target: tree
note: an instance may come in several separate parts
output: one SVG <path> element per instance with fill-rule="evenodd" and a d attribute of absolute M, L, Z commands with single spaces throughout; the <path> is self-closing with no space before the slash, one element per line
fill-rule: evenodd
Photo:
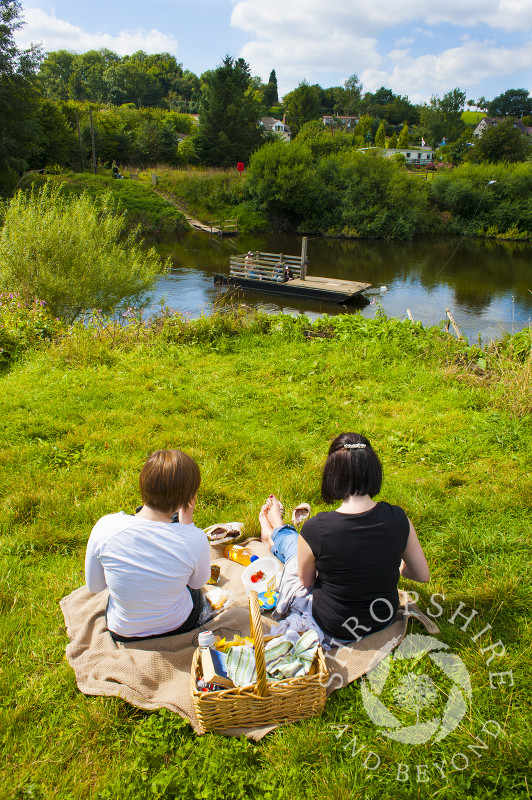
<path fill-rule="evenodd" d="M 525 161 L 531 150 L 531 144 L 528 136 L 520 132 L 514 125 L 514 120 L 508 119 L 485 130 L 482 136 L 475 144 L 472 154 L 475 160 L 488 163 Z"/>
<path fill-rule="evenodd" d="M 487 104 L 487 111 L 490 116 L 501 117 L 507 116 L 516 117 L 521 117 L 525 115 L 532 114 L 532 99 L 527 89 L 510 89 L 495 98 Z"/>
<path fill-rule="evenodd" d="M 387 144 L 388 148 L 391 149 L 397 149 L 398 145 L 398 140 L 397 135 L 394 130 Z"/>
<path fill-rule="evenodd" d="M 302 81 L 297 88 L 284 97 L 284 104 L 288 123 L 295 136 L 303 124 L 319 117 L 320 115 L 320 100 L 321 88 L 317 85 L 309 85 L 307 81 Z"/>
<path fill-rule="evenodd" d="M 409 146 L 409 129 L 407 124 L 405 123 L 399 135 L 398 139 L 398 143 L 397 145 L 398 149 L 407 149 Z"/>
<path fill-rule="evenodd" d="M 262 135 L 259 125 L 261 109 L 250 86 L 250 74 L 248 64 L 241 58 L 235 60 L 227 54 L 219 68 L 203 74 L 203 94 L 200 108 L 198 133 L 195 139 L 196 150 L 201 161 L 210 166 L 227 166 L 234 165 L 239 161 L 247 161 L 250 155 L 261 143 Z"/>
<path fill-rule="evenodd" d="M 344 114 L 350 116 L 356 115 L 360 109 L 360 102 L 362 89 L 362 85 L 357 75 L 353 74 L 345 81 L 344 86 L 345 91 L 344 100 Z"/>
<path fill-rule="evenodd" d="M 0 0 L 0 182 L 5 190 L 16 171 L 21 171 L 26 169 L 28 156 L 32 153 L 38 132 L 38 125 L 36 118 L 38 95 L 36 88 L 36 71 L 42 56 L 39 47 L 32 46 L 25 50 L 19 50 L 14 39 L 14 33 L 23 25 L 20 20 L 21 4 L 14 0 Z"/>
<path fill-rule="evenodd" d="M 385 128 L 384 121 L 381 122 L 375 135 L 375 146 L 377 147 L 384 148 L 386 143 Z"/>
<path fill-rule="evenodd" d="M 264 104 L 268 107 L 275 105 L 279 102 L 278 91 L 278 87 L 275 69 L 273 69 L 270 74 L 269 78 L 268 83 L 265 87 L 263 93 L 263 98 Z"/>
<path fill-rule="evenodd" d="M 456 88 L 440 98 L 436 96 L 432 97 L 429 106 L 425 105 L 421 110 L 421 118 L 420 125 L 422 134 L 431 147 L 435 147 L 446 139 L 445 143 L 456 141 L 464 131 L 466 125 L 461 118 L 461 114 L 466 98 L 465 93 Z"/>
<path fill-rule="evenodd" d="M 79 196 L 61 194 L 61 186 L 47 183 L 40 190 L 27 193 L 19 191 L 5 207 L 4 223 L 0 231 L 0 288 L 9 291 L 19 291 L 24 299 L 30 301 L 35 297 L 45 301 L 52 315 L 72 322 L 81 314 L 95 308 L 107 312 L 113 312 L 126 305 L 141 303 L 157 277 L 168 272 L 170 262 L 162 263 L 154 249 L 145 249 L 137 240 L 136 232 L 125 233 L 125 216 L 115 212 L 110 193 L 99 199 L 83 194 Z"/>
<path fill-rule="evenodd" d="M 63 100 L 65 101 L 69 99 L 69 83 L 77 57 L 74 53 L 64 50 L 59 50 L 47 54 L 42 63 L 38 75 L 39 86 L 45 97 L 55 100 Z"/>

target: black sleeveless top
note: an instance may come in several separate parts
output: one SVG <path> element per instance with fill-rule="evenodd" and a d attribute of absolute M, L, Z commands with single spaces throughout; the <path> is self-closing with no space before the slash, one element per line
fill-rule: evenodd
<path fill-rule="evenodd" d="M 304 523 L 300 534 L 308 544 L 316 560 L 317 576 L 313 591 L 313 617 L 326 633 L 339 639 L 355 640 L 383 628 L 393 620 L 399 604 L 397 587 L 402 554 L 406 548 L 409 531 L 409 521 L 404 511 L 399 507 L 380 501 L 369 511 L 356 514 L 346 514 L 335 511 L 319 513 Z"/>

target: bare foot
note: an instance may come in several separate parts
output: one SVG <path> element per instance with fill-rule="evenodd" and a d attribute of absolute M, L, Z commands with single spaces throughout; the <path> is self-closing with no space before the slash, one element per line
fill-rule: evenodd
<path fill-rule="evenodd" d="M 273 528 L 268 517 L 269 501 L 267 501 L 262 507 L 259 515 L 259 519 L 261 527 L 261 542 L 265 543 L 271 550 L 272 542 L 273 544 L 272 537 Z"/>
<path fill-rule="evenodd" d="M 269 503 L 269 509 L 267 512 L 267 516 L 270 523 L 272 527 L 272 530 L 278 527 L 281 527 L 285 524 L 283 518 L 281 511 L 281 505 L 278 499 L 272 494 L 268 499 L 267 503 Z"/>

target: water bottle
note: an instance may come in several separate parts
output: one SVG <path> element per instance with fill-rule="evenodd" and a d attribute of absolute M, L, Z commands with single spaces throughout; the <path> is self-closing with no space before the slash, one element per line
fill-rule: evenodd
<path fill-rule="evenodd" d="M 252 562 L 258 559 L 258 556 L 252 554 L 252 552 L 246 547 L 236 544 L 230 544 L 224 550 L 224 556 L 229 559 L 244 566 L 248 566 Z"/>

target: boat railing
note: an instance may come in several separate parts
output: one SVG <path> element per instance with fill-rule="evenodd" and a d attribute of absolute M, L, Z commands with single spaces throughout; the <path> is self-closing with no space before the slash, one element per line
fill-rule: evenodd
<path fill-rule="evenodd" d="M 284 267 L 288 266 L 292 274 L 293 278 L 300 278 L 301 266 L 301 259 L 296 256 L 280 256 L 280 254 L 266 253 L 257 251 L 250 255 L 239 255 L 231 256 L 230 261 L 230 274 L 236 277 L 270 281 L 275 282 L 283 282 Z"/>

